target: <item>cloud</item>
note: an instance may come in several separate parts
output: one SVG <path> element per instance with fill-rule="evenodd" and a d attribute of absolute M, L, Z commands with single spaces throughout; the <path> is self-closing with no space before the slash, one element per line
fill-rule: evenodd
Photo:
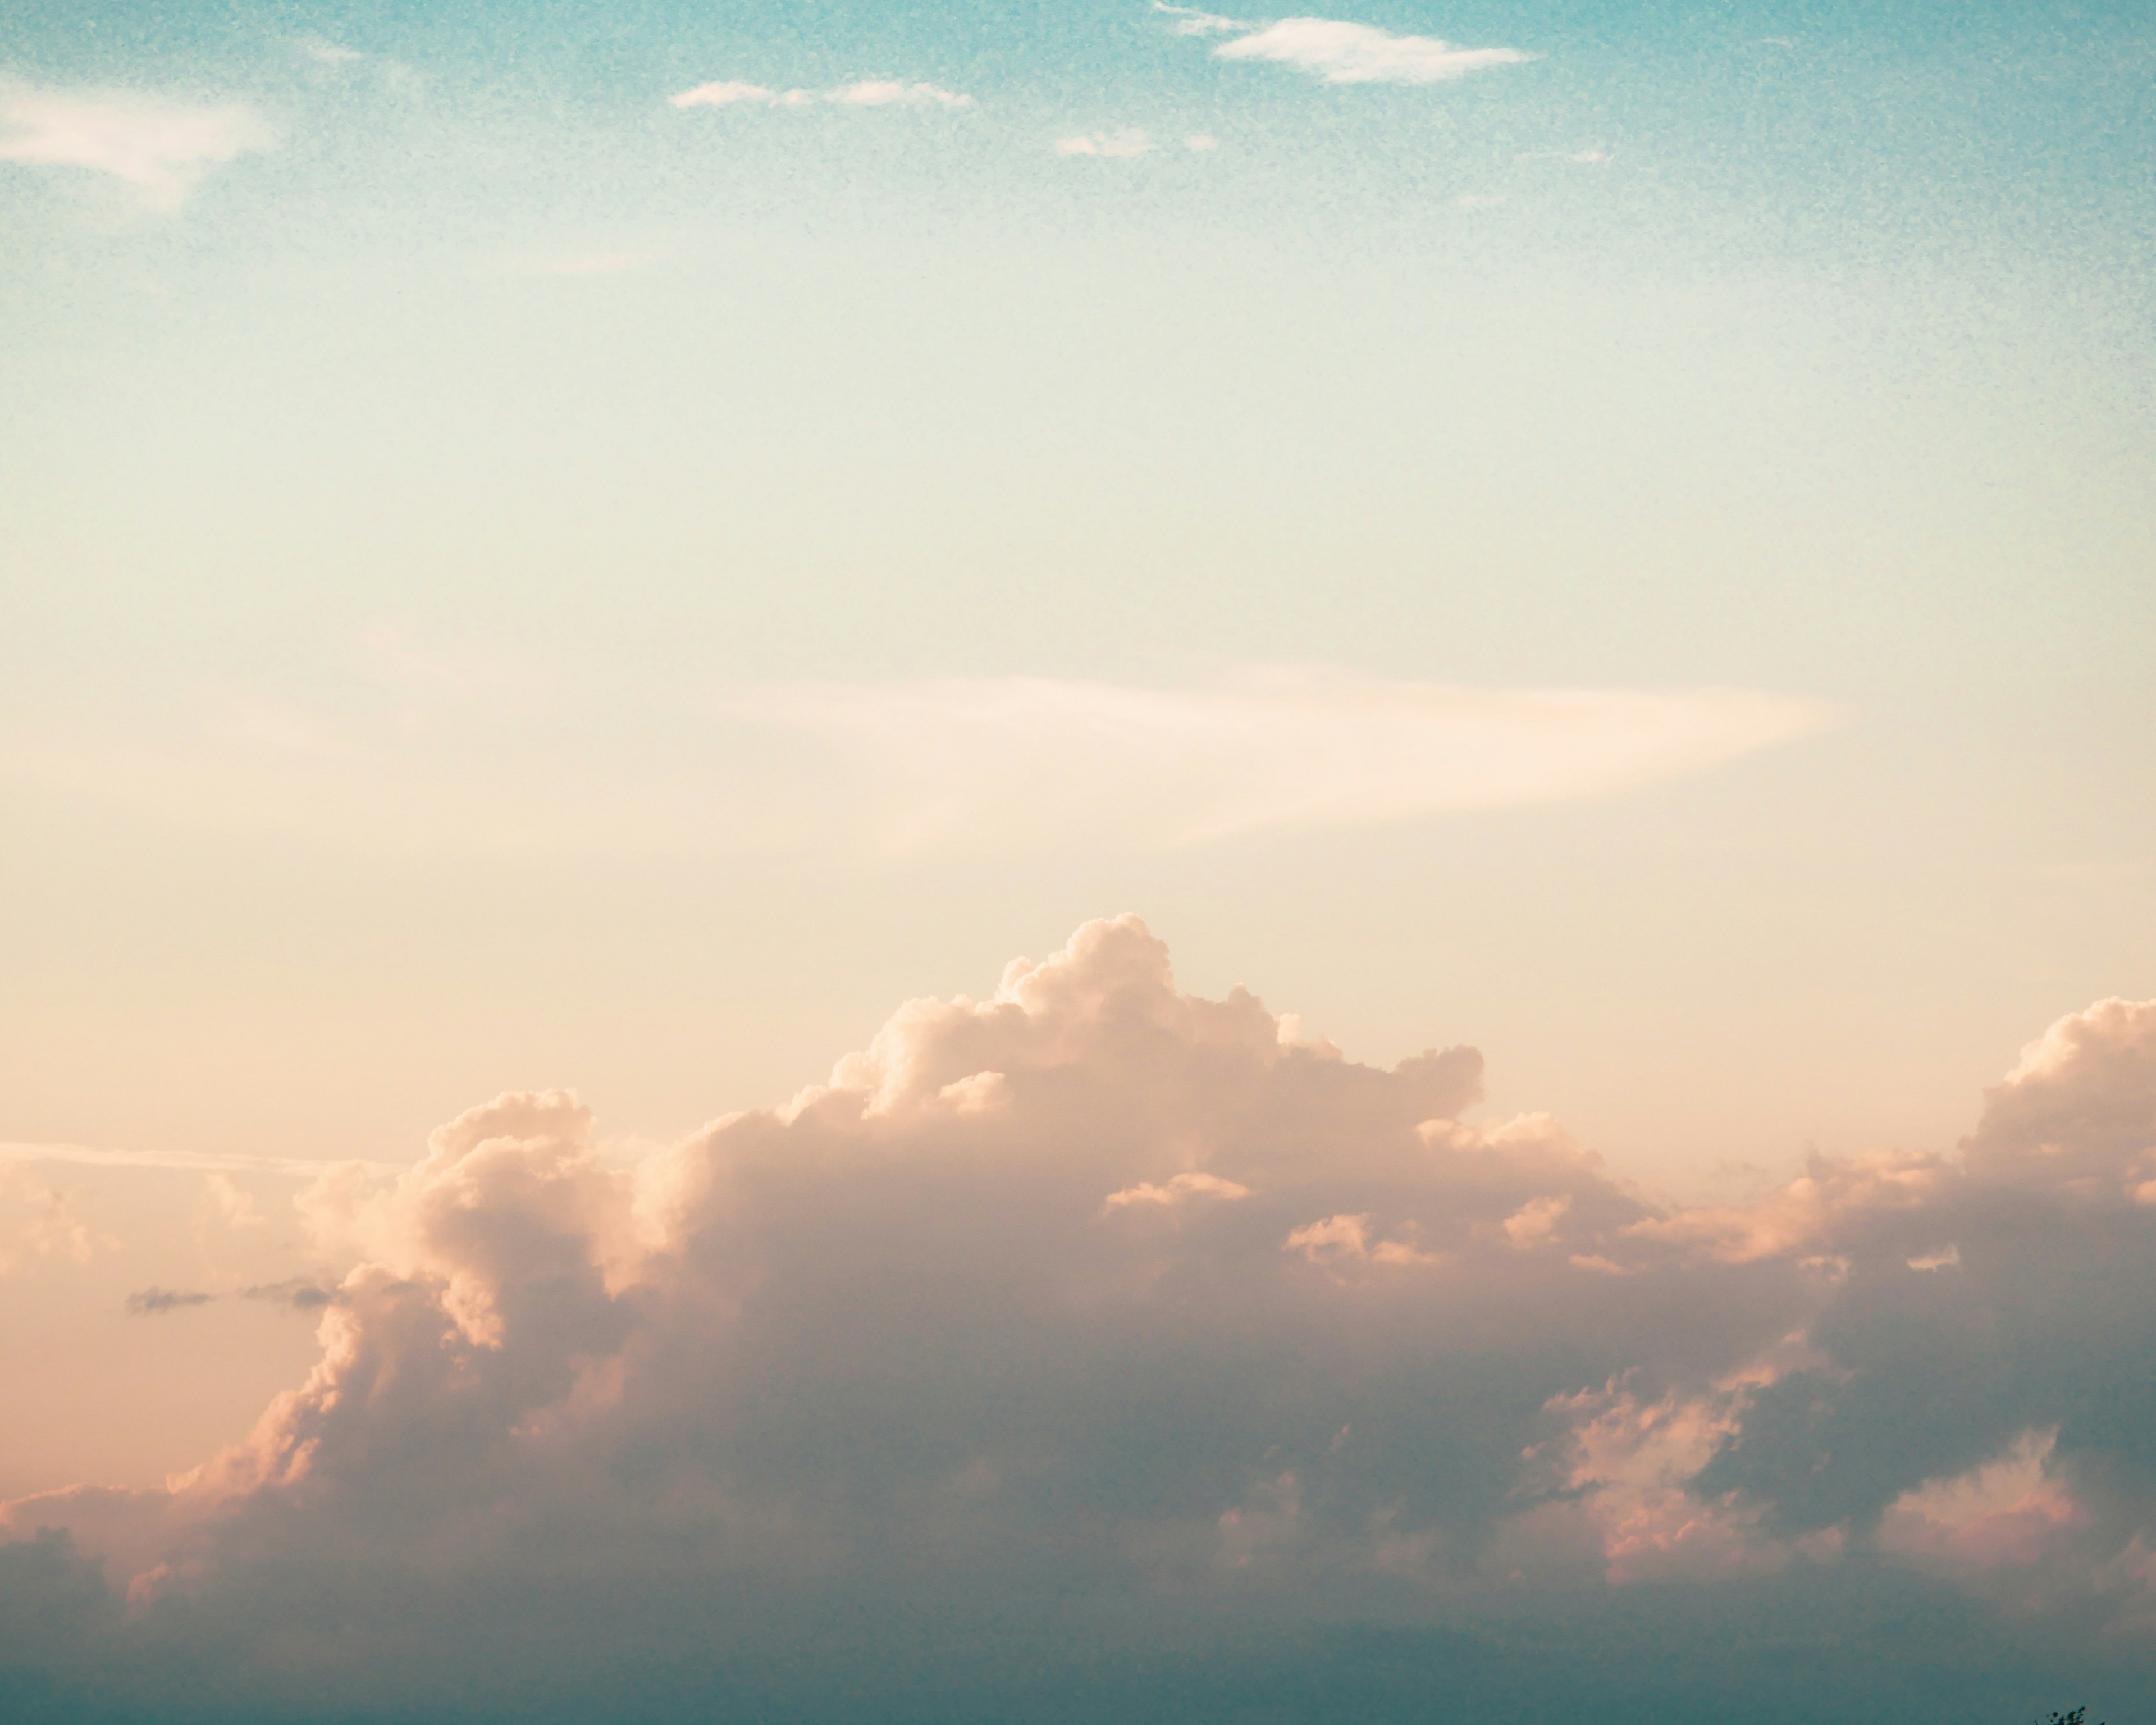
<path fill-rule="evenodd" d="M 1131 129 L 1101 136 L 1083 135 L 1059 141 L 1055 146 L 1056 152 L 1064 156 L 1132 158 L 1150 152 L 1155 146 L 1142 130 Z"/>
<path fill-rule="evenodd" d="M 1176 34 L 1194 37 L 1250 29 L 1254 27 L 1245 22 L 1200 10 L 1166 4 L 1163 0 L 1153 0 L 1152 11 L 1173 20 L 1168 28 Z"/>
<path fill-rule="evenodd" d="M 275 146 L 276 136 L 265 120 L 242 104 L 202 107 L 141 93 L 117 91 L 81 92 L 0 84 L 0 160 L 39 167 L 81 167 L 110 175 L 136 187 L 147 204 L 163 211 L 177 211 L 202 178 L 215 167 Z"/>
<path fill-rule="evenodd" d="M 1134 1205 L 1172 1207 L 1191 1199 L 1234 1201 L 1250 1197 L 1250 1189 L 1238 1183 L 1203 1172 L 1179 1173 L 1162 1184 L 1145 1181 L 1109 1194 L 1103 1208 L 1108 1211 Z"/>
<path fill-rule="evenodd" d="M 32 1175 L 28 1167 L 3 1156 L 6 1147 L 0 1147 L 0 1276 L 21 1269 L 35 1261 L 86 1265 L 101 1250 L 111 1250 L 119 1243 L 109 1235 L 99 1233 L 75 1210 L 72 1194 Z"/>
<path fill-rule="evenodd" d="M 211 1712 L 300 1719 L 424 1712 L 447 1693 L 495 1717 L 574 1718 L 636 1674 L 639 1717 L 686 1720 L 752 1694 L 759 1717 L 906 1716 L 1168 1717 L 1255 1671 L 1260 1692 L 1348 1697 L 1358 1717 L 1416 1717 L 1430 1688 L 1537 1718 L 1613 1712 L 1703 1722 L 1762 1694 L 1757 1662 L 1720 1665 L 1735 1625 L 1771 1625 L 1779 1671 L 1805 1671 L 1804 1717 L 1860 1717 L 1867 1697 L 1922 1686 L 1943 1716 L 2064 1670 L 2143 1693 L 2156 1615 L 2156 1449 L 2146 1389 L 2156 1312 L 2156 1209 L 2137 1196 L 2156 1147 L 2156 1002 L 2105 1001 L 2054 1026 L 1997 1088 L 1957 1154 L 1815 1164 L 1754 1206 L 1695 1213 L 1650 1204 L 1543 1115 L 1475 1122 L 1483 1068 L 1471 1049 L 1432 1050 L 1386 1070 L 1356 1064 L 1240 989 L 1214 1000 L 1179 989 L 1162 945 L 1128 916 L 1087 925 L 1044 962 L 1014 961 L 986 996 L 908 1002 L 824 1082 L 635 1159 L 603 1154 L 592 1113 L 566 1091 L 505 1094 L 440 1127 L 408 1167 L 326 1172 L 303 1209 L 338 1278 L 249 1289 L 319 1312 L 321 1359 L 236 1443 L 159 1491 L 73 1486 L 0 1508 L 0 1604 L 58 1627 L 11 1660 L 116 1717 L 205 1671 Z M 1387 1702 L 1379 1673 L 1392 1657 L 1416 1679 Z M 1908 1267 L 1954 1242 L 1952 1271 Z"/>
<path fill-rule="evenodd" d="M 1262 60 L 1289 66 L 1335 85 L 1381 83 L 1419 85 L 1452 80 L 1481 69 L 1526 62 L 1532 56 L 1511 48 L 1468 49 L 1430 37 L 1394 34 L 1378 28 L 1349 22 L 1309 18 L 1286 18 L 1215 47 L 1215 57 L 1233 60 Z"/>
<path fill-rule="evenodd" d="M 952 850 L 1142 851 L 1288 829 L 1348 825 L 1603 796 L 1713 768 L 1833 725 L 1839 715 L 1820 702 L 1744 689 L 1648 691 L 1471 689 L 1310 669 L 1244 670 L 1180 689 L 1017 677 L 875 684 L 791 684 L 738 688 L 679 708 L 645 701 L 641 715 L 683 746 L 646 754 L 534 747 L 542 730 L 602 725 L 532 686 L 480 685 L 481 666 L 451 686 L 408 668 L 388 681 L 377 666 L 357 718 L 257 699 L 234 700 L 148 736 L 74 748 L 39 733 L 0 738 L 0 774 L 192 827 L 280 831 L 346 846 L 558 852 L 791 851 L 874 856 Z M 607 691 L 605 721 L 637 711 L 637 693 Z"/>
<path fill-rule="evenodd" d="M 920 106 L 958 109 L 975 106 L 974 98 L 923 82 L 871 79 L 855 81 L 820 90 L 795 89 L 781 91 L 741 80 L 721 80 L 694 87 L 668 98 L 675 107 L 749 105 L 802 106 L 819 102 L 859 107 Z"/>
<path fill-rule="evenodd" d="M 1283 671 L 1249 674 L 1203 690 L 1156 690 L 1020 678 L 875 685 L 798 685 L 744 692 L 724 705 L 735 716 L 823 737 L 863 764 L 885 807 L 876 818 L 883 842 L 896 848 L 988 841 L 1018 833 L 1121 833 L 1146 844 L 1190 845 L 1270 829 L 1388 821 L 1460 810 L 1595 797 L 1704 769 L 1822 728 L 1834 716 L 1820 704 L 1738 689 L 1668 692 L 1486 691 L 1398 682 L 1342 673 Z"/>
<path fill-rule="evenodd" d="M 336 1302 L 336 1291 L 302 1278 L 291 1278 L 275 1283 L 253 1286 L 240 1290 L 239 1298 L 287 1306 L 300 1312 L 317 1312 Z"/>
<path fill-rule="evenodd" d="M 131 1292 L 126 1297 L 125 1308 L 130 1315 L 141 1317 L 158 1315 L 210 1303 L 216 1296 L 207 1292 L 170 1290 L 153 1286 Z"/>
<path fill-rule="evenodd" d="M 311 1179 L 321 1176 L 327 1165 L 321 1161 L 220 1153 L 114 1150 L 74 1144 L 0 1141 L 0 1169 L 8 1163 L 52 1163 L 112 1168 L 164 1169 L 218 1173 L 261 1173 Z M 386 1172 L 390 1163 L 362 1163 L 357 1165 Z"/>

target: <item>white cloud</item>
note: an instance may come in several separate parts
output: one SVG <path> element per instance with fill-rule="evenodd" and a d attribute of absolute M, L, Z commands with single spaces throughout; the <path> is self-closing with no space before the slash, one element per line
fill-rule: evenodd
<path fill-rule="evenodd" d="M 1176 34 L 1195 37 L 1252 28 L 1246 22 L 1196 9 L 1183 8 L 1164 3 L 1164 0 L 1153 0 L 1152 11 L 1173 20 L 1168 28 Z"/>
<path fill-rule="evenodd" d="M 794 89 L 780 91 L 746 81 L 721 80 L 697 86 L 668 98 L 675 107 L 751 105 L 800 106 L 819 102 L 859 107 L 923 106 L 956 109 L 974 106 L 974 98 L 927 83 L 874 79 L 860 80 L 819 90 Z"/>
<path fill-rule="evenodd" d="M 1288 828 L 1353 824 L 1593 797 L 1705 770 L 1829 725 L 1836 716 L 1820 703 L 1743 690 L 1636 691 L 1473 690 L 1315 670 L 1244 671 L 1178 690 L 1025 678 L 750 687 L 677 710 L 628 691 L 608 700 L 608 718 L 634 711 L 696 746 L 646 754 L 538 749 L 531 738 L 582 722 L 576 695 L 525 678 L 485 685 L 482 664 L 443 684 L 385 681 L 381 666 L 336 717 L 288 702 L 236 697 L 153 736 L 116 732 L 95 746 L 68 745 L 42 732 L 0 734 L 0 773 L 66 795 L 116 802 L 191 828 L 280 831 L 339 843 L 480 850 L 690 852 L 744 849 L 881 855 L 962 847 L 1131 852 Z"/>
<path fill-rule="evenodd" d="M 85 168 L 113 176 L 135 187 L 151 207 L 176 211 L 202 178 L 215 167 L 275 146 L 276 134 L 262 117 L 244 105 L 195 105 L 131 91 L 72 91 L 0 84 L 0 159 L 34 167 Z"/>
<path fill-rule="evenodd" d="M 909 84 L 897 80 L 869 80 L 842 86 L 829 93 L 831 100 L 861 106 L 924 105 L 957 108 L 973 105 L 973 98 L 925 83 Z"/>
<path fill-rule="evenodd" d="M 776 93 L 766 87 L 737 80 L 707 83 L 677 94 L 669 99 L 670 105 L 680 108 L 704 105 L 722 106 L 740 103 L 767 103 L 776 100 Z"/>
<path fill-rule="evenodd" d="M 1201 152 L 1212 151 L 1218 147 L 1218 139 L 1208 134 L 1196 134 L 1186 137 L 1183 141 L 1186 148 L 1191 151 Z"/>
<path fill-rule="evenodd" d="M 1111 134 L 1085 135 L 1060 140 L 1055 146 L 1056 152 L 1064 156 L 1132 158 L 1147 153 L 1154 147 L 1144 130 L 1128 129 Z"/>
<path fill-rule="evenodd" d="M 1262 60 L 1291 66 L 1331 84 L 1427 85 L 1455 80 L 1478 69 L 1524 62 L 1531 56 L 1511 48 L 1469 49 L 1429 37 L 1395 34 L 1375 27 L 1350 22 L 1310 18 L 1282 19 L 1252 33 L 1219 44 L 1213 52 L 1219 58 L 1236 60 Z"/>
<path fill-rule="evenodd" d="M 805 685 L 776 687 L 731 697 L 725 710 L 763 724 L 798 728 L 827 738 L 864 762 L 886 806 L 876 819 L 883 842 L 906 846 L 1085 831 L 1142 843 L 1194 844 L 1272 828 L 1385 821 L 1467 809 L 1594 797 L 1713 767 L 1819 729 L 1833 717 L 1820 704 L 1739 689 L 1665 692 L 1486 691 L 1399 682 L 1344 673 L 1279 671 L 1247 674 L 1203 690 L 1158 690 L 1019 678 L 883 685 Z"/>

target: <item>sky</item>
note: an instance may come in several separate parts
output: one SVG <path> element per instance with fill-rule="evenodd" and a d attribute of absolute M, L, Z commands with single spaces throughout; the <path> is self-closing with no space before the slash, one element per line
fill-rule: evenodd
<path fill-rule="evenodd" d="M 1307 18 L 1132 4 L 28 4 L 0 35 L 0 1694 L 63 1717 L 698 1717 L 716 1696 L 755 1717 L 1424 1717 L 1502 1698 L 1522 1717 L 2015 1717 L 2148 1690 L 2156 1512 L 2136 1411 L 2155 1346 L 2156 661 L 2156 23 L 2132 5 L 1372 5 Z"/>

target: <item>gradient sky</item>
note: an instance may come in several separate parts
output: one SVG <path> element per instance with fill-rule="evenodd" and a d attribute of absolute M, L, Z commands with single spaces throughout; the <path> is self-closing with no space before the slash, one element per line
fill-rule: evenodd
<path fill-rule="evenodd" d="M 1807 1157 L 1950 1153 L 2030 1039 L 2104 997 L 2156 997 L 2156 21 L 2130 5 L 1369 5 L 1300 24 L 1132 3 L 64 7 L 29 0 L 0 20 L 0 1372 L 35 1417 L 0 1433 L 0 1497 L 89 1481 L 146 1488 L 234 1440 L 317 1356 L 307 1317 L 243 1290 L 329 1286 L 357 1260 L 291 1199 L 321 1163 L 410 1164 L 434 1127 L 501 1091 L 574 1087 L 619 1168 L 732 1110 L 777 1107 L 918 995 L 986 997 L 1012 955 L 1050 953 L 1089 918 L 1133 911 L 1173 949 L 1178 988 L 1214 1000 L 1240 983 L 1358 1062 L 1471 1044 L 1489 1062 L 1480 1122 L 1547 1110 L 1664 1220 L 1766 1199 Z M 215 1302 L 127 1316 L 130 1293 L 213 1291 Z"/>

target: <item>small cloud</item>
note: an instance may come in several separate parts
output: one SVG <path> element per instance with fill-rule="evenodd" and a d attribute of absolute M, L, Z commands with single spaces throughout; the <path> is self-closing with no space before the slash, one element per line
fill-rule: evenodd
<path fill-rule="evenodd" d="M 1197 38 L 1214 33 L 1251 29 L 1252 25 L 1246 22 L 1199 10 L 1166 4 L 1163 0 L 1153 0 L 1153 11 L 1173 20 L 1168 27 L 1174 34 Z"/>
<path fill-rule="evenodd" d="M 298 46 L 299 52 L 305 58 L 320 64 L 329 66 L 346 64 L 367 59 L 367 55 L 362 51 L 321 39 L 302 39 Z"/>
<path fill-rule="evenodd" d="M 294 1278 L 275 1283 L 254 1286 L 241 1290 L 239 1298 L 270 1302 L 305 1312 L 317 1311 L 335 1303 L 336 1296 L 334 1291 L 301 1278 Z"/>
<path fill-rule="evenodd" d="M 1147 153 L 1155 147 L 1143 130 L 1128 129 L 1113 134 L 1097 136 L 1086 135 L 1060 140 L 1055 146 L 1056 153 L 1065 156 L 1132 158 Z"/>
<path fill-rule="evenodd" d="M 1352 1263 L 1372 1263 L 1400 1267 L 1436 1265 L 1444 1261 L 1443 1255 L 1423 1250 L 1419 1243 L 1419 1230 L 1412 1223 L 1406 1224 L 1405 1237 L 1382 1240 L 1373 1239 L 1369 1213 L 1339 1214 L 1292 1230 L 1282 1244 L 1282 1251 L 1300 1251 L 1311 1264 L 1336 1269 Z"/>
<path fill-rule="evenodd" d="M 951 91 L 930 84 L 870 80 L 841 86 L 827 93 L 826 100 L 858 106 L 921 105 L 961 108 L 974 105 L 972 96 Z"/>
<path fill-rule="evenodd" d="M 1198 134 L 1187 137 L 1184 141 L 1185 146 L 1188 150 L 1202 152 L 1213 151 L 1218 147 L 1218 140 L 1209 134 Z"/>
<path fill-rule="evenodd" d="M 1793 49 L 1797 44 L 1795 39 L 1781 36 L 1774 36 L 1758 39 L 1758 45 L 1766 45 Z"/>
<path fill-rule="evenodd" d="M 1540 151 L 1522 152 L 1516 159 L 1522 162 L 1537 161 L 1558 161 L 1582 165 L 1597 165 L 1608 162 L 1611 158 L 1609 153 L 1599 146 L 1592 146 L 1574 151 Z"/>
<path fill-rule="evenodd" d="M 1173 1206 L 1187 1199 L 1209 1199 L 1223 1201 L 1237 1201 L 1250 1197 L 1251 1189 L 1241 1183 L 1202 1172 L 1189 1172 L 1176 1175 L 1163 1185 L 1147 1182 L 1111 1194 L 1105 1201 L 1103 1212 L 1138 1205 Z"/>
<path fill-rule="evenodd" d="M 1507 200 L 1502 194 L 1486 194 L 1469 193 L 1461 195 L 1455 200 L 1455 207 L 1465 210 L 1475 210 L 1495 208 L 1504 204 Z"/>
<path fill-rule="evenodd" d="M 742 80 L 724 80 L 708 83 L 682 92 L 667 99 L 676 108 L 743 105 L 796 107 L 822 102 L 855 107 L 928 106 L 957 109 L 974 106 L 974 98 L 927 83 L 873 79 L 859 80 L 822 90 L 794 89 L 779 91 Z"/>
<path fill-rule="evenodd" d="M 0 90 L 0 159 L 36 167 L 80 167 L 110 175 L 137 188 L 151 208 L 177 211 L 198 182 L 214 167 L 275 146 L 276 136 L 265 121 L 244 105 L 196 106 L 134 92 L 76 92 L 17 86 Z"/>
<path fill-rule="evenodd" d="M 1958 1245 L 1951 1244 L 1942 1250 L 1922 1255 L 1911 1257 L 1907 1261 L 1908 1269 L 1918 1271 L 1935 1271 L 1942 1269 L 1958 1266 L 1961 1260 Z"/>
<path fill-rule="evenodd" d="M 766 87 L 740 80 L 726 80 L 708 83 L 677 94 L 669 99 L 670 105 L 680 109 L 702 105 L 723 106 L 744 102 L 762 104 L 776 100 L 775 93 Z"/>
<path fill-rule="evenodd" d="M 1452 80 L 1490 66 L 1523 63 L 1532 56 L 1512 48 L 1469 49 L 1429 37 L 1394 34 L 1378 28 L 1344 21 L 1299 18 L 1281 20 L 1253 33 L 1220 44 L 1213 51 L 1218 59 L 1265 61 L 1287 65 L 1334 85 L 1379 83 L 1419 85 Z"/>
<path fill-rule="evenodd" d="M 152 1286 L 128 1294 L 124 1307 L 129 1315 L 141 1317 L 152 1316 L 208 1303 L 215 1298 L 213 1295 L 198 1291 L 169 1290 Z"/>

